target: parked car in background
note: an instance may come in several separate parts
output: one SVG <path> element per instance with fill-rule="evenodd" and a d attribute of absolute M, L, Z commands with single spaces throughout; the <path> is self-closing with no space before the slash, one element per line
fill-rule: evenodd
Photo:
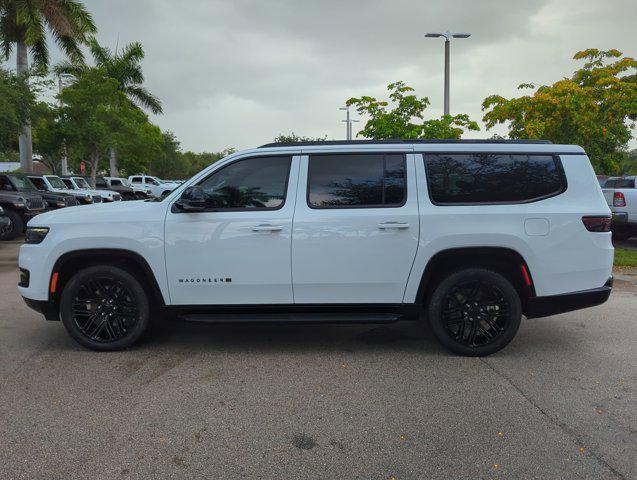
<path fill-rule="evenodd" d="M 31 193 L 39 195 L 45 200 L 49 209 L 55 209 L 79 205 L 78 200 L 71 194 L 67 193 L 63 193 L 43 191 L 39 191 L 31 181 L 26 174 L 0 174 L 0 189 L 5 190 Z"/>
<path fill-rule="evenodd" d="M 157 177 L 142 174 L 130 176 L 127 178 L 131 185 L 143 187 L 149 189 L 154 197 L 164 197 L 180 185 L 179 184 L 170 182 L 165 182 Z"/>
<path fill-rule="evenodd" d="M 7 240 L 15 238 L 24 233 L 27 222 L 35 216 L 46 211 L 46 202 L 39 193 L 21 192 L 10 190 L 0 189 L 0 205 L 4 210 L 4 214 L 11 219 L 11 224 L 4 230 L 0 234 L 0 240 Z"/>
<path fill-rule="evenodd" d="M 636 176 L 625 176 L 623 177 L 611 177 L 606 180 L 603 190 L 605 198 L 612 212 L 612 227 L 613 237 L 618 240 L 624 240 L 637 235 L 637 199 Z"/>
<path fill-rule="evenodd" d="M 62 179 L 55 175 L 28 175 L 28 177 L 37 189 L 42 192 L 46 192 L 65 193 L 74 195 L 80 204 L 86 204 L 101 203 L 102 199 L 100 195 L 92 194 L 88 191 L 84 190 L 69 189 L 62 180 Z"/>
<path fill-rule="evenodd" d="M 120 194 L 110 189 L 100 189 L 92 188 L 83 176 L 73 176 L 69 175 L 60 177 L 68 189 L 89 191 L 93 195 L 99 195 L 102 199 L 103 202 L 116 202 L 122 199 Z"/>
<path fill-rule="evenodd" d="M 120 185 L 132 189 L 136 196 L 136 199 L 143 200 L 153 197 L 151 190 L 147 187 L 132 185 L 126 178 L 118 177 L 102 177 L 112 186 L 118 186 Z"/>
<path fill-rule="evenodd" d="M 118 193 L 121 197 L 122 201 L 126 201 L 137 200 L 138 198 L 133 189 L 125 186 L 117 182 L 113 184 L 108 180 L 104 177 L 98 176 L 95 180 L 95 188 L 101 190 L 111 190 Z M 84 178 L 89 182 L 90 178 L 85 176 Z"/>
<path fill-rule="evenodd" d="M 32 220 L 18 263 L 25 280 L 18 288 L 28 305 L 52 320 L 61 320 L 70 335 L 83 346 L 101 351 L 128 348 L 142 337 L 148 326 L 163 313 L 194 321 L 225 321 L 386 322 L 427 319 L 440 342 L 453 352 L 477 357 L 501 350 L 514 338 L 523 318 L 541 317 L 600 304 L 611 294 L 613 253 L 610 230 L 611 214 L 582 147 L 530 141 L 459 141 L 428 141 L 307 142 L 269 145 L 233 154 L 209 166 L 161 201 L 51 211 Z M 560 335 L 560 327 L 542 334 Z"/>
<path fill-rule="evenodd" d="M 11 225 L 12 223 L 10 218 L 4 213 L 4 209 L 0 206 L 0 239 L 1 239 L 4 233 L 9 231 L 11 229 Z"/>
<path fill-rule="evenodd" d="M 598 181 L 600 185 L 600 187 L 604 188 L 605 186 L 606 181 L 608 180 L 608 176 L 604 175 L 596 175 Z"/>

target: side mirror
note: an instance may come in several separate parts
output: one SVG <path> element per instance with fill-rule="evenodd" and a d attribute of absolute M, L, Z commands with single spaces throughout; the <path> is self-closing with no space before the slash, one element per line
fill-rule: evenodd
<path fill-rule="evenodd" d="M 194 212 L 203 211 L 207 205 L 205 198 L 205 192 L 200 186 L 193 186 L 185 189 L 178 201 L 174 202 L 174 207 L 183 212 Z"/>

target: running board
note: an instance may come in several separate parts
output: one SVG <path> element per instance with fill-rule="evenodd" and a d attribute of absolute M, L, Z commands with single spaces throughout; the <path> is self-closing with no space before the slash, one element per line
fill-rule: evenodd
<path fill-rule="evenodd" d="M 386 323 L 395 322 L 401 319 L 402 315 L 395 313 L 334 313 L 330 312 L 320 313 L 262 313 L 200 313 L 182 314 L 177 317 L 181 320 L 191 322 L 216 323 L 240 323 L 244 322 L 265 323 L 275 323 L 279 322 L 288 323 L 376 323 Z"/>

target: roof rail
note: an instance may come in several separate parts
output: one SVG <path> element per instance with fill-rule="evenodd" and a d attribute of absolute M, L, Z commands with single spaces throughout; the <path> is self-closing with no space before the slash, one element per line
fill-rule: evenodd
<path fill-rule="evenodd" d="M 388 139 L 386 140 L 344 140 L 314 141 L 286 142 L 275 142 L 262 145 L 257 148 L 282 147 L 314 146 L 335 145 L 370 145 L 377 144 L 381 145 L 386 144 L 478 144 L 553 144 L 548 140 L 490 139 Z"/>

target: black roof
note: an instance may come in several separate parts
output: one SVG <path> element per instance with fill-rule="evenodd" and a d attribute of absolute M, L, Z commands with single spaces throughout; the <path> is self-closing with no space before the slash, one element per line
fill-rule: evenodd
<path fill-rule="evenodd" d="M 386 144 L 553 144 L 548 140 L 526 140 L 494 139 L 388 139 L 386 140 L 345 140 L 315 141 L 289 142 L 275 142 L 262 145 L 258 148 L 280 147 L 317 146 L 334 145 L 370 145 L 377 144 L 381 145 Z"/>

